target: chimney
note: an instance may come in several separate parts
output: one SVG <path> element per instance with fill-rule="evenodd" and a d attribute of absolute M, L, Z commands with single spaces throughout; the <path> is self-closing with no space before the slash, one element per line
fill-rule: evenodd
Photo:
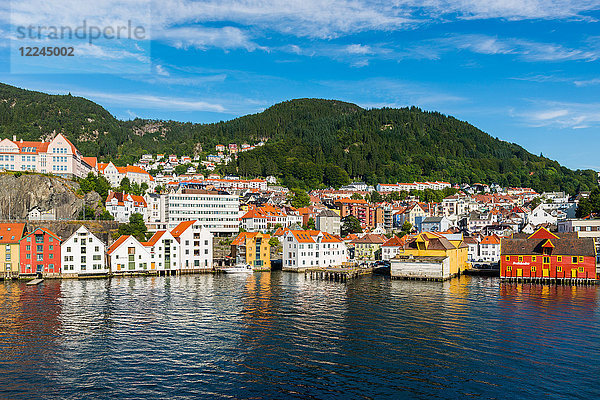
<path fill-rule="evenodd" d="M 13 135 L 13 141 L 16 141 L 16 135 Z"/>
<path fill-rule="evenodd" d="M 20 139 L 20 143 L 23 143 L 23 139 Z"/>

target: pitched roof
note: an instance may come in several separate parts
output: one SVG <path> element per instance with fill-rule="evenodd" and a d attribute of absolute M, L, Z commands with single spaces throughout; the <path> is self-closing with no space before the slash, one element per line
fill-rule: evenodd
<path fill-rule="evenodd" d="M 112 253 L 132 235 L 122 235 L 110 246 L 108 250 L 108 254 L 110 254 Z"/>
<path fill-rule="evenodd" d="M 381 244 L 385 243 L 385 241 L 380 235 L 372 234 L 367 234 L 363 236 L 356 239 L 352 241 L 352 243 L 357 244 Z"/>
<path fill-rule="evenodd" d="M 93 168 L 95 168 L 97 164 L 97 158 L 95 157 L 82 157 L 85 162 Z"/>
<path fill-rule="evenodd" d="M 40 231 L 53 237 L 59 241 L 63 240 L 55 233 L 45 228 L 39 227 L 37 228 L 36 228 L 31 232 L 28 233 L 22 237 L 22 239 L 35 234 L 36 232 Z"/>
<path fill-rule="evenodd" d="M 289 232 L 293 235 L 298 242 L 303 243 L 315 243 L 315 241 L 311 235 L 310 236 L 310 231 L 296 230 L 290 230 Z"/>
<path fill-rule="evenodd" d="M 496 235 L 491 235 L 483 238 L 483 239 L 481 242 L 481 244 L 493 244 L 497 245 L 501 242 L 499 237 Z"/>
<path fill-rule="evenodd" d="M 192 220 L 190 221 L 184 221 L 182 222 L 174 228 L 171 232 L 172 236 L 176 238 L 180 237 L 184 232 L 196 222 L 196 220 Z"/>
<path fill-rule="evenodd" d="M 406 235 L 401 238 L 397 236 L 394 236 L 385 242 L 382 246 L 385 247 L 398 247 L 403 246 L 406 244 L 407 240 L 406 241 L 407 237 Z"/>
<path fill-rule="evenodd" d="M 142 245 L 146 247 L 151 247 L 155 245 L 166 232 L 167 231 L 162 230 L 161 231 L 157 231 L 147 242 L 141 242 Z"/>
<path fill-rule="evenodd" d="M 258 232 L 242 232 L 238 234 L 238 236 L 232 241 L 231 245 L 237 245 L 235 246 L 244 245 L 247 238 L 253 238 L 260 235 L 263 239 L 268 241 L 269 240 L 271 236 L 269 234 L 265 234 Z"/>
<path fill-rule="evenodd" d="M 17 243 L 23 236 L 25 228 L 25 223 L 0 223 L 0 243 L 4 244 Z"/>

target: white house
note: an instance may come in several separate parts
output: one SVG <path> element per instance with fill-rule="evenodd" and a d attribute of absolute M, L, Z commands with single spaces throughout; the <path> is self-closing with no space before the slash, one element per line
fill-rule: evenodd
<path fill-rule="evenodd" d="M 105 259 L 106 247 L 104 243 L 87 229 L 83 224 L 67 239 L 61 243 L 62 269 L 64 275 L 82 276 L 83 275 L 97 275 L 109 273 L 109 269 Z"/>
<path fill-rule="evenodd" d="M 283 236 L 283 269 L 295 271 L 301 270 L 312 267 L 324 267 L 337 266 L 341 265 L 348 260 L 348 255 L 346 244 L 340 239 L 328 233 L 319 231 L 286 230 Z"/>
<path fill-rule="evenodd" d="M 128 193 L 114 192 L 110 191 L 105 204 L 106 210 L 114 217 L 115 221 L 124 223 L 128 222 L 131 215 L 136 213 L 140 214 L 144 217 L 144 221 L 148 220 L 147 204 L 145 198 L 141 196 L 126 194 Z"/>
<path fill-rule="evenodd" d="M 150 255 L 150 271 L 160 272 L 180 270 L 181 268 L 180 245 L 170 232 L 162 230 L 155 233 L 147 242 L 143 242 L 142 245 L 146 248 Z"/>
<path fill-rule="evenodd" d="M 500 247 L 501 242 L 500 238 L 496 235 L 491 235 L 483 238 L 479 244 L 479 261 L 485 263 L 495 263 L 500 261 Z"/>
<path fill-rule="evenodd" d="M 130 235 L 122 235 L 108 248 L 108 255 L 110 262 L 110 268 L 112 273 L 120 274 L 125 273 L 139 273 L 148 272 L 151 262 L 150 254 L 145 246 L 144 246 L 134 237 Z"/>
<path fill-rule="evenodd" d="M 381 246 L 382 252 L 382 260 L 386 260 L 388 261 L 395 257 L 403 247 L 406 243 L 407 235 L 400 238 L 398 236 L 394 236 L 388 240 Z"/>
<path fill-rule="evenodd" d="M 194 220 L 182 222 L 174 228 L 171 232 L 172 237 L 178 241 L 180 250 L 179 249 L 181 264 L 181 270 L 203 270 L 212 269 L 213 265 L 213 235 L 208 228 L 204 227 L 201 222 Z"/>
<path fill-rule="evenodd" d="M 542 204 L 539 204 L 531 213 L 528 218 L 528 222 L 535 226 L 542 224 L 550 224 L 554 225 L 557 224 L 557 217 L 552 215 L 545 210 Z"/>

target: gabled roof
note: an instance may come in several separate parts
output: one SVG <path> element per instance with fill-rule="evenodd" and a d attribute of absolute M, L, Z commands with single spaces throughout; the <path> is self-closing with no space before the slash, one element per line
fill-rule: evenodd
<path fill-rule="evenodd" d="M 542 227 L 538 229 L 538 230 L 528 237 L 528 239 L 558 239 L 558 236 L 557 236 L 544 227 Z"/>
<path fill-rule="evenodd" d="M 394 236 L 386 241 L 382 246 L 383 247 L 400 247 L 405 245 L 407 241 L 406 239 L 407 237 L 406 235 L 401 238 L 397 236 Z"/>
<path fill-rule="evenodd" d="M 111 254 L 127 240 L 132 235 L 122 235 L 109 247 L 108 252 L 109 256 Z"/>
<path fill-rule="evenodd" d="M 299 243 L 315 243 L 315 241 L 311 235 L 310 236 L 310 231 L 296 230 L 289 230 L 289 231 Z"/>
<path fill-rule="evenodd" d="M 161 238 L 166 232 L 167 231 L 162 230 L 161 231 L 157 231 L 147 242 L 141 242 L 142 245 L 146 247 L 151 247 L 155 245 Z"/>
<path fill-rule="evenodd" d="M 240 245 L 244 245 L 247 238 L 254 238 L 258 236 L 262 237 L 263 239 L 268 241 L 269 240 L 271 236 L 269 234 L 265 234 L 258 232 L 242 232 L 238 234 L 238 236 L 232 241 L 231 245 L 239 246 Z"/>
<path fill-rule="evenodd" d="M 93 168 L 95 168 L 97 164 L 97 158 L 95 157 L 82 157 L 82 158 L 87 164 Z"/>
<path fill-rule="evenodd" d="M 352 241 L 352 243 L 357 244 L 381 244 L 385 243 L 385 241 L 380 235 L 372 234 L 367 234 L 363 236 Z"/>
<path fill-rule="evenodd" d="M 22 239 L 34 235 L 40 231 L 51 236 L 55 238 L 56 240 L 61 241 L 61 239 L 58 235 L 51 231 L 45 228 L 39 227 L 37 228 L 36 228 L 31 232 L 30 232 L 22 237 Z"/>
<path fill-rule="evenodd" d="M 484 237 L 482 241 L 481 240 L 481 244 L 488 244 L 499 245 L 500 243 L 500 239 L 496 234 Z"/>
<path fill-rule="evenodd" d="M 0 223 L 0 243 L 3 244 L 18 243 L 21 238 L 23 237 L 25 229 L 25 223 Z"/>
<path fill-rule="evenodd" d="M 176 238 L 180 237 L 184 232 L 196 222 L 196 220 L 192 220 L 190 221 L 184 221 L 182 222 L 174 228 L 171 232 L 172 236 Z"/>
<path fill-rule="evenodd" d="M 338 243 L 343 241 L 338 237 L 338 236 L 330 234 L 326 232 L 322 232 L 323 235 L 322 238 L 321 242 L 326 243 Z"/>
<path fill-rule="evenodd" d="M 552 239 L 553 248 L 552 253 L 554 255 L 580 256 L 595 257 L 596 254 L 595 249 L 594 239 L 590 237 L 582 238 L 565 237 L 563 238 Z M 543 255 L 544 245 L 549 239 L 516 239 L 503 239 L 501 245 L 501 255 Z"/>

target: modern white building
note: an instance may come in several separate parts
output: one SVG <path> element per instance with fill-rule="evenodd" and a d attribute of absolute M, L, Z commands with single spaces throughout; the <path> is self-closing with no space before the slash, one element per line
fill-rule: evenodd
<path fill-rule="evenodd" d="M 540 204 L 529 214 L 528 218 L 528 222 L 535 226 L 542 224 L 549 224 L 556 225 L 558 220 L 556 216 L 551 215 L 550 213 L 545 210 L 542 204 Z"/>
<path fill-rule="evenodd" d="M 67 239 L 61 243 L 62 271 L 64 276 L 99 275 L 109 273 L 109 269 L 105 259 L 106 247 L 104 243 L 87 229 L 83 224 Z"/>
<path fill-rule="evenodd" d="M 134 237 L 130 235 L 123 235 L 116 240 L 108 249 L 108 255 L 110 262 L 110 269 L 112 273 L 120 274 L 127 273 L 141 273 L 148 272 L 151 262 L 151 258 L 148 249 L 144 246 Z"/>
<path fill-rule="evenodd" d="M 200 221 L 193 220 L 182 222 L 173 229 L 170 234 L 179 242 L 179 258 L 182 270 L 200 270 L 211 269 L 213 266 L 213 235 L 208 228 L 204 227 Z"/>
<path fill-rule="evenodd" d="M 0 170 L 21 171 L 31 171 L 52 174 L 68 178 L 77 177 L 81 178 L 86 177 L 88 173 L 92 171 L 96 163 L 95 157 L 83 157 L 71 142 L 61 134 L 57 134 L 50 142 L 25 141 L 21 140 L 17 141 L 15 135 L 11 141 L 7 138 L 0 141 Z"/>
<path fill-rule="evenodd" d="M 167 221 L 167 208 L 168 196 L 167 194 L 147 193 L 144 197 L 147 205 L 146 222 L 153 223 L 159 223 Z"/>
<path fill-rule="evenodd" d="M 346 245 L 343 241 L 328 233 L 319 231 L 286 230 L 283 236 L 283 270 L 301 271 L 313 267 L 328 267 L 339 266 L 348 261 L 348 254 Z"/>
<path fill-rule="evenodd" d="M 239 201 L 239 196 L 223 191 L 212 191 L 200 189 L 190 189 L 180 188 L 179 190 L 168 195 L 168 204 L 167 217 L 168 227 L 172 229 L 182 222 L 189 221 L 196 221 L 211 232 L 217 234 L 238 234 L 240 222 L 239 217 L 240 208 Z"/>
<path fill-rule="evenodd" d="M 141 214 L 147 223 L 148 216 L 147 218 L 148 209 L 146 201 L 144 197 L 120 192 L 114 192 L 110 191 L 105 204 L 106 210 L 114 217 L 115 221 L 125 223 L 129 222 L 130 216 L 134 214 Z"/>

